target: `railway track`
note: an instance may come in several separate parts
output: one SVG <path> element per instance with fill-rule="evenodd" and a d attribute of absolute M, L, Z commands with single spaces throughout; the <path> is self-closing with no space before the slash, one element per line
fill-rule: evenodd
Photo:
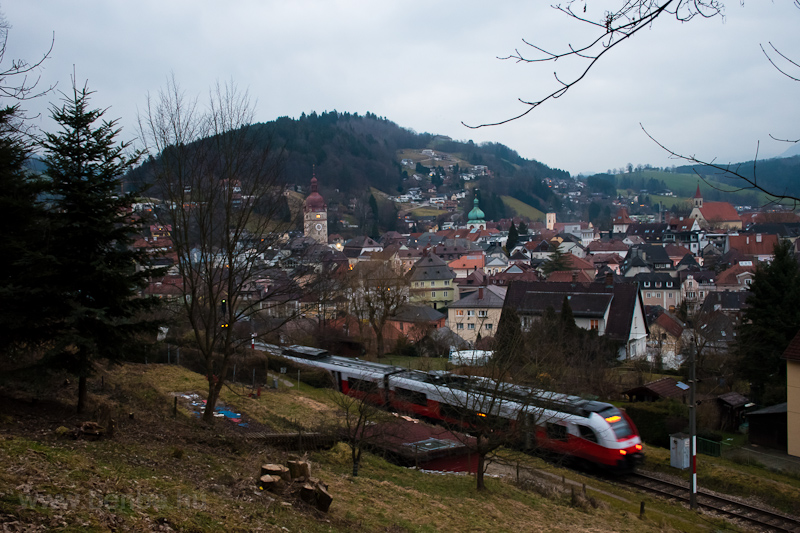
<path fill-rule="evenodd" d="M 720 513 L 772 531 L 787 532 L 800 532 L 800 520 L 795 518 L 756 507 L 703 491 L 698 489 L 697 502 L 699 507 Z M 685 483 L 679 484 L 652 477 L 642 473 L 634 473 L 619 479 L 625 484 L 657 494 L 682 501 L 689 502 L 689 497 L 688 485 Z"/>

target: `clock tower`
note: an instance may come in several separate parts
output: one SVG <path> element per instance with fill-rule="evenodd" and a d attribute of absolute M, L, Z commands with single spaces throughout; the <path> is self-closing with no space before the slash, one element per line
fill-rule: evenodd
<path fill-rule="evenodd" d="M 311 192 L 304 202 L 304 233 L 306 237 L 312 238 L 321 244 L 328 245 L 327 215 L 327 205 L 324 199 L 318 192 L 317 180 L 316 177 L 312 177 L 311 184 Z"/>

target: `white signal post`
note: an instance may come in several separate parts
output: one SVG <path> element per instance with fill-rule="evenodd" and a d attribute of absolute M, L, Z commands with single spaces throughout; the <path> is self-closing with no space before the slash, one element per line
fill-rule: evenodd
<path fill-rule="evenodd" d="M 690 450 L 692 470 L 690 484 L 690 508 L 697 509 L 697 474 L 696 455 L 697 451 L 696 444 L 696 387 L 697 383 L 696 376 L 696 363 L 697 347 L 692 338 L 694 346 L 691 354 L 690 369 L 690 377 L 689 381 L 690 387 L 689 411 L 690 421 Z"/>

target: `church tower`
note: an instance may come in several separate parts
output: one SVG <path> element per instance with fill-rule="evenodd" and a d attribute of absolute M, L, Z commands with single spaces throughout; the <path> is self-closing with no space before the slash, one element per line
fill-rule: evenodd
<path fill-rule="evenodd" d="M 695 208 L 702 209 L 703 207 L 703 200 L 698 181 L 697 189 L 696 193 L 693 199 L 694 202 L 693 207 Z"/>
<path fill-rule="evenodd" d="M 304 233 L 306 237 L 309 237 L 324 245 L 328 245 L 327 210 L 327 205 L 324 199 L 318 192 L 317 178 L 314 176 L 311 181 L 311 192 L 304 202 L 303 212 L 304 214 Z"/>

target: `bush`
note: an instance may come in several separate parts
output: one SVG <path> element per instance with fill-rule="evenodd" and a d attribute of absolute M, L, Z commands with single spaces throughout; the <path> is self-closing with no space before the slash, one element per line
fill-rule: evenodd
<path fill-rule="evenodd" d="M 669 448 L 670 444 L 669 435 L 684 430 L 688 425 L 688 406 L 671 400 L 662 400 L 655 402 L 640 402 L 625 404 L 625 410 L 635 424 L 643 441 L 652 445 Z"/>

